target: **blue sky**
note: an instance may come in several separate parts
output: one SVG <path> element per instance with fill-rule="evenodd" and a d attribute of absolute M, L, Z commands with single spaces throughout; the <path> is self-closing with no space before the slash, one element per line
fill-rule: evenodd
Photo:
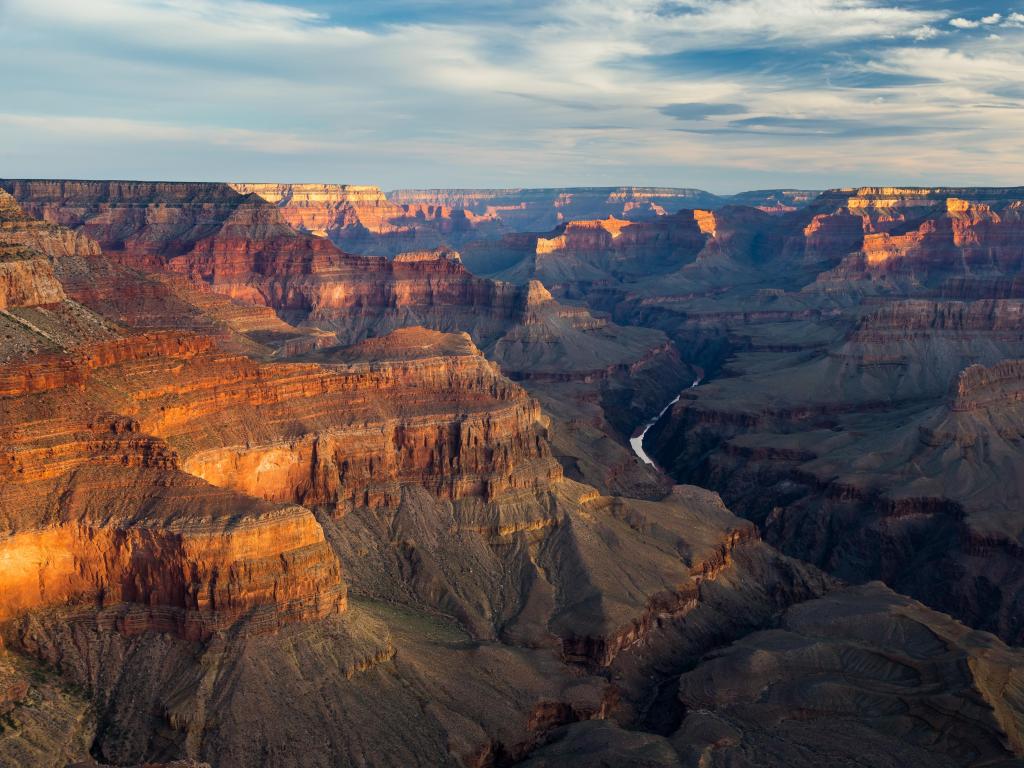
<path fill-rule="evenodd" d="M 762 187 L 873 184 L 1024 184 L 1024 5 L 882 0 L 559 0 L 453 0 L 399 0 L 259 2 L 248 0 L 0 0 L 0 176 L 373 183 L 388 188 L 422 186 L 674 185 L 729 192 Z"/>

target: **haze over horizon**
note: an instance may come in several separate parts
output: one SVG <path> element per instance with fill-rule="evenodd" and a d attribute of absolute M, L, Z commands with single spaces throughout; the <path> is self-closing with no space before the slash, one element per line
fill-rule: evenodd
<path fill-rule="evenodd" d="M 385 0 L 368 8 L 356 3 L 183 0 L 37 0 L 0 0 L 0 59 L 11 76 L 0 87 L 0 176 L 365 183 L 387 188 L 659 185 L 697 187 L 721 194 L 766 187 L 816 188 L 878 184 L 1012 185 L 1023 176 L 1024 10 L 1002 2 L 843 0 L 709 0 L 697 3 L 656 0 L 450 3 Z"/>

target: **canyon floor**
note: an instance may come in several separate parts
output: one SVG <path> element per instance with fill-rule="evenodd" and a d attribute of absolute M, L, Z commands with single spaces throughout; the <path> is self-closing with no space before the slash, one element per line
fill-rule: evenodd
<path fill-rule="evenodd" d="M 694 189 L 381 190 L 359 185 L 0 180 L 0 766 L 448 766 L 797 766 L 1024 766 L 1024 189 L 908 189 L 766 190 L 724 198 Z"/>

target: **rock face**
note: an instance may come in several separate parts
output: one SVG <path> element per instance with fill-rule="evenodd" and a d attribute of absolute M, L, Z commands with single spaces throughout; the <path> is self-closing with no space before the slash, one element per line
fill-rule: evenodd
<path fill-rule="evenodd" d="M 507 235 L 499 241 L 475 241 L 462 247 L 466 263 L 475 272 L 518 283 L 539 278 L 560 296 L 596 298 L 606 291 L 634 283 L 657 285 L 662 292 L 685 280 L 689 293 L 698 290 L 693 283 L 744 280 L 742 272 L 755 265 L 762 270 L 781 255 L 781 243 L 789 222 L 750 207 L 729 206 L 715 210 L 684 210 L 650 220 L 628 221 L 613 218 L 569 222 L 544 235 Z"/>
<path fill-rule="evenodd" d="M 53 274 L 49 259 L 65 256 L 99 253 L 97 248 L 83 237 L 63 229 L 27 217 L 10 195 L 0 189 L 0 310 L 18 306 L 32 306 L 58 303 L 65 298 L 63 287 Z"/>
<path fill-rule="evenodd" d="M 1024 352 L 1019 301 L 895 301 L 863 317 L 847 336 L 825 352 L 773 368 L 750 368 L 740 377 L 718 381 L 685 397 L 652 433 L 652 449 L 682 477 L 724 489 L 727 500 L 763 524 L 769 541 L 851 579 L 877 577 L 963 619 L 1016 641 L 1022 629 L 1007 606 L 1015 603 L 1020 569 L 1016 543 L 1020 533 L 1012 500 L 1019 491 L 1016 472 L 1006 470 L 1022 461 L 1013 443 L 1018 422 L 1014 360 Z M 933 576 L 938 567 L 962 575 L 953 582 Z"/>
<path fill-rule="evenodd" d="M 660 327 L 713 377 L 718 369 L 729 375 L 687 394 L 649 435 L 649 452 L 679 480 L 721 489 L 728 503 L 759 523 L 770 542 L 852 580 L 878 578 L 932 605 L 1016 643 L 1020 629 L 1009 606 L 1016 602 L 1018 530 L 1001 491 L 1016 492 L 1017 456 L 1000 435 L 1016 433 L 1013 408 L 951 426 L 945 421 L 961 407 L 950 394 L 964 370 L 977 363 L 990 368 L 1021 357 L 1020 306 L 1007 296 L 1021 265 L 1013 244 L 1018 190 L 866 190 L 826 193 L 804 211 L 768 218 L 763 225 L 727 210 L 715 212 L 709 243 L 693 263 L 657 279 L 625 278 L 586 293 L 590 304 L 609 308 L 614 320 Z M 986 564 L 974 555 L 981 541 L 1000 550 L 999 578 L 985 576 Z M 738 232 L 727 246 L 721 234 L 728 226 Z M 959 575 L 951 580 L 934 575 L 937 568 Z M 711 257 L 718 247 L 728 260 Z"/>
<path fill-rule="evenodd" d="M 20 259 L 22 260 L 0 262 L 0 310 L 15 306 L 31 306 L 61 302 L 65 297 L 62 286 L 56 279 L 47 261 L 42 259 Z"/>
<path fill-rule="evenodd" d="M 857 190 L 842 190 L 824 196 L 813 204 L 815 209 L 832 209 L 815 219 L 819 229 L 838 229 L 832 219 L 859 223 L 860 233 L 848 243 L 849 253 L 835 270 L 822 276 L 823 280 L 900 282 L 913 281 L 937 288 L 945 281 L 967 277 L 991 282 L 1005 275 L 1019 272 L 1024 255 L 1020 246 L 1024 189 L 983 190 L 862 188 Z"/>
<path fill-rule="evenodd" d="M 445 331 L 471 330 L 479 341 L 492 340 L 516 317 L 526 299 L 519 288 L 471 276 L 451 250 L 440 249 L 389 260 L 348 255 L 327 240 L 297 232 L 286 223 L 283 211 L 255 194 L 242 195 L 224 184 L 172 184 L 97 182 L 29 182 L 3 182 L 28 212 L 71 227 L 98 241 L 108 259 L 147 272 L 179 275 L 235 300 L 271 308 L 287 319 L 340 331 L 348 342 L 408 325 L 426 325 Z M 116 299 L 75 283 L 73 295 L 93 306 Z M 146 289 L 154 293 L 176 292 L 166 283 Z M 145 296 L 139 302 L 152 307 L 155 296 Z M 354 190 L 355 199 L 363 199 L 370 192 Z M 134 283 L 137 291 L 140 281 L 122 277 L 121 282 Z"/>
<path fill-rule="evenodd" d="M 479 190 L 398 190 L 384 194 L 377 187 L 323 184 L 261 184 L 239 183 L 230 185 L 242 194 L 256 194 L 279 208 L 288 223 L 305 232 L 327 237 L 346 251 L 366 255 L 393 256 L 403 252 L 444 246 L 459 248 L 472 241 L 496 239 L 506 232 L 543 232 L 563 223 L 612 216 L 630 220 L 651 220 L 690 207 L 716 208 L 732 203 L 754 206 L 776 213 L 795 210 L 808 204 L 815 194 L 789 190 L 772 190 L 722 198 L 700 190 L 643 187 Z"/>
<path fill-rule="evenodd" d="M 319 205 L 329 198 L 342 206 L 373 196 L 368 191 L 327 187 L 252 187 L 272 201 L 223 189 L 223 185 L 109 185 L 106 189 L 30 182 L 6 182 L 28 204 L 57 220 L 74 220 L 81 229 L 109 237 L 110 218 L 123 218 L 113 258 L 151 270 L 143 297 L 127 298 L 140 289 L 140 280 L 108 272 L 99 280 L 83 280 L 75 270 L 73 296 L 127 324 L 142 328 L 180 326 L 184 316 L 196 332 L 221 335 L 237 352 L 278 356 L 309 354 L 339 341 L 349 343 L 404 327 L 420 325 L 444 331 L 466 331 L 512 378 L 529 383 L 574 382 L 589 385 L 588 420 L 610 418 L 616 431 L 624 434 L 668 393 L 690 383 L 693 373 L 681 363 L 670 341 L 658 331 L 622 328 L 581 308 L 548 303 L 541 307 L 528 287 L 476 277 L 466 270 L 457 252 L 444 248 L 403 252 L 390 260 L 344 254 L 326 240 L 298 233 L 285 223 L 288 204 Z M 694 237 L 703 242 L 692 217 L 682 224 L 650 224 L 657 232 L 644 253 L 655 253 L 657 242 L 684 249 Z M 587 247 L 590 226 L 571 227 L 569 247 L 585 249 L 584 258 L 600 259 L 601 239 Z M 652 480 L 628 467 L 636 462 L 625 453 L 613 461 L 645 486 Z M 610 225 L 628 250 L 632 230 L 604 223 L 599 231 L 607 238 Z M 582 395 L 575 391 L 561 394 L 572 401 L 558 410 L 574 410 Z M 643 369 L 660 373 L 653 386 L 635 372 Z M 122 286 L 100 293 L 95 284 Z M 151 211 L 145 218 L 130 213 L 140 208 Z M 645 269 L 649 260 L 627 268 Z M 86 273 L 94 276 L 99 268 L 92 264 Z"/>
<path fill-rule="evenodd" d="M 502 226 L 494 215 L 478 216 L 467 210 L 430 202 L 398 202 L 390 200 L 379 188 L 371 186 L 316 184 L 261 184 L 237 183 L 230 186 L 242 194 L 255 194 L 277 207 L 286 222 L 300 231 L 329 238 L 345 251 L 366 255 L 393 256 L 399 253 L 421 249 L 426 250 L 448 245 L 457 245 L 473 233 L 489 234 L 499 232 Z"/>
<path fill-rule="evenodd" d="M 610 216 L 630 220 L 649 220 L 684 209 L 701 208 L 715 209 L 732 204 L 747 205 L 777 212 L 801 208 L 813 200 L 817 193 L 792 190 L 768 190 L 723 197 L 696 189 L 639 187 L 515 189 L 445 189 L 397 190 L 389 193 L 387 197 L 395 203 L 411 205 L 446 206 L 456 209 L 463 209 L 478 216 L 497 218 L 512 231 L 527 232 L 543 232 L 566 222 L 605 219 Z"/>
<path fill-rule="evenodd" d="M 527 278 L 541 280 L 549 285 L 578 287 L 582 282 L 598 283 L 631 275 L 669 272 L 693 260 L 705 244 L 705 237 L 694 214 L 683 214 L 661 217 L 654 221 L 632 222 L 614 218 L 569 222 L 548 235 L 536 237 L 532 255 L 527 253 L 517 265 L 503 273 L 504 277 L 517 281 Z"/>
<path fill-rule="evenodd" d="M 310 511 L 298 507 L 267 504 L 217 490 L 183 473 L 175 450 L 131 416 L 130 391 L 112 396 L 111 384 L 123 379 L 145 383 L 141 370 L 157 365 L 172 369 L 189 364 L 211 348 L 209 341 L 167 335 L 124 338 L 85 347 L 61 366 L 62 377 L 23 376 L 23 387 L 5 386 L 0 415 L 10 439 L 0 467 L 4 480 L 0 494 L 0 521 L 8 533 L 3 540 L 1 621 L 11 619 L 32 608 L 74 602 L 137 606 L 123 617 L 124 630 L 173 629 L 188 637 L 203 637 L 255 612 L 266 613 L 269 624 L 323 615 L 343 609 L 345 593 L 339 566 Z"/>

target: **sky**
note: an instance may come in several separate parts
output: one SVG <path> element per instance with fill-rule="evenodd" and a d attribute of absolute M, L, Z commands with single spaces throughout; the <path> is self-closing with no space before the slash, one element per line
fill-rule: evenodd
<path fill-rule="evenodd" d="M 362 0 L 358 2 L 219 0 L 0 0 L 0 177 L 93 178 L 354 183 L 392 188 L 646 185 L 696 187 L 719 193 L 778 187 L 819 188 L 868 184 L 1024 185 L 1024 3 L 858 0 Z"/>

